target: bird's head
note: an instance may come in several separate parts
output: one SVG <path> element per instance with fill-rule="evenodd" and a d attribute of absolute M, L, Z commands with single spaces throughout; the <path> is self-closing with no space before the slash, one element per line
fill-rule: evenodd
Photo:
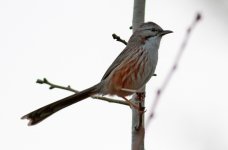
<path fill-rule="evenodd" d="M 174 32 L 170 30 L 163 30 L 160 26 L 153 22 L 147 22 L 142 24 L 136 29 L 135 33 L 136 32 L 140 33 L 140 35 L 146 37 L 144 38 L 157 37 L 155 36 L 159 37 L 163 37 L 161 36 Z"/>

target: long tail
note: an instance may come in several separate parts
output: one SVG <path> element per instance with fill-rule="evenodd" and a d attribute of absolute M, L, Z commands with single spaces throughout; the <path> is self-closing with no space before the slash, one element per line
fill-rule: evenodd
<path fill-rule="evenodd" d="M 29 113 L 21 118 L 22 119 L 28 119 L 29 121 L 28 125 L 34 125 L 42 121 L 53 114 L 62 109 L 73 104 L 78 102 L 91 96 L 98 93 L 100 89 L 100 83 L 97 84 L 89 88 L 78 93 L 74 94 L 70 96 L 57 101 L 50 104 L 42 107 L 34 111 Z"/>

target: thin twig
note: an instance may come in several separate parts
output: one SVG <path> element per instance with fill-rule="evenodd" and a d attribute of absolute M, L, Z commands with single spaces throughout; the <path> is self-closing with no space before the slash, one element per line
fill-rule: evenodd
<path fill-rule="evenodd" d="M 146 121 L 146 129 L 149 125 L 149 124 L 154 116 L 155 110 L 158 104 L 159 100 L 161 96 L 171 79 L 171 78 L 176 70 L 181 57 L 185 49 L 189 39 L 190 35 L 192 31 L 195 27 L 199 20 L 200 22 L 201 18 L 201 14 L 199 13 L 198 13 L 193 22 L 187 30 L 185 37 L 180 47 L 174 62 L 173 65 L 167 75 L 161 87 L 158 89 L 152 105 L 150 111 L 149 116 Z"/>
<path fill-rule="evenodd" d="M 54 84 L 50 82 L 45 78 L 44 77 L 42 81 L 42 79 L 37 79 L 36 83 L 42 84 L 46 84 L 50 86 L 49 89 L 53 89 L 56 88 L 65 90 L 70 91 L 76 93 L 80 92 L 76 90 L 71 88 L 69 84 L 67 87 L 66 87 L 55 84 Z"/>
<path fill-rule="evenodd" d="M 115 40 L 120 42 L 126 45 L 127 45 L 127 42 L 124 40 L 119 37 L 121 36 L 117 36 L 114 32 L 114 34 L 112 34 L 113 39 L 115 39 Z"/>
<path fill-rule="evenodd" d="M 50 82 L 45 78 L 44 77 L 42 81 L 42 79 L 37 79 L 36 83 L 42 84 L 46 84 L 50 86 L 49 89 L 53 89 L 56 88 L 65 90 L 70 91 L 76 93 L 80 92 L 79 91 L 72 88 L 71 87 L 70 85 L 66 86 L 66 87 L 55 84 L 54 84 Z M 130 105 L 126 102 L 122 100 L 113 99 L 102 96 L 91 96 L 91 98 L 99 100 L 101 100 L 112 103 L 120 104 L 129 106 Z"/>

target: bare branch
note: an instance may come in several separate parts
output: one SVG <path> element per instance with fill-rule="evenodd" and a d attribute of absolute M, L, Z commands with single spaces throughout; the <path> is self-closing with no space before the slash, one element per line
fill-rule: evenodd
<path fill-rule="evenodd" d="M 42 79 L 44 80 L 38 79 L 37 79 L 36 83 L 42 84 L 46 84 L 50 86 L 49 89 L 53 89 L 56 88 L 65 90 L 70 91 L 76 93 L 80 92 L 76 90 L 75 90 L 70 87 L 70 85 L 69 85 L 66 87 L 55 84 L 54 84 L 50 82 L 45 78 Z"/>
<path fill-rule="evenodd" d="M 129 102 L 128 104 L 126 101 L 114 99 L 109 98 L 102 96 L 90 96 L 94 99 L 101 100 L 112 103 L 120 104 L 129 106 Z"/>
<path fill-rule="evenodd" d="M 144 140 L 145 134 L 144 115 L 145 117 L 144 113 L 140 113 L 140 112 L 133 109 L 132 110 L 132 128 L 131 133 L 132 131 L 132 137 L 131 142 L 132 140 L 131 150 L 144 150 Z M 133 12 L 132 25 L 132 32 L 136 32 L 135 31 L 139 26 L 141 24 L 144 22 L 145 14 L 145 0 L 134 0 Z M 141 98 L 140 97 L 138 94 L 134 94 L 131 99 L 133 103 L 137 104 L 138 103 L 140 108 L 144 108 L 145 106 L 145 97 Z M 143 95 L 145 95 L 145 90 L 146 87 L 144 86 L 141 92 L 144 93 Z"/>
<path fill-rule="evenodd" d="M 37 79 L 36 83 L 42 84 L 46 84 L 50 86 L 49 89 L 53 89 L 56 88 L 65 90 L 70 91 L 76 93 L 80 92 L 79 91 L 72 88 L 71 87 L 70 85 L 66 86 L 66 87 L 55 84 L 54 84 L 50 82 L 45 78 L 44 77 L 42 81 L 42 79 Z M 112 103 L 120 104 L 129 106 L 130 105 L 126 102 L 122 100 L 113 99 L 102 96 L 91 96 L 91 98 L 99 100 L 101 100 Z"/>
<path fill-rule="evenodd" d="M 146 125 L 146 129 L 149 125 L 149 124 L 154 116 L 155 110 L 158 104 L 159 100 L 161 96 L 171 79 L 171 78 L 176 70 L 178 66 L 178 64 L 183 53 L 185 49 L 190 36 L 192 31 L 195 27 L 195 26 L 201 19 L 201 15 L 199 12 L 190 26 L 187 30 L 185 37 L 180 47 L 174 62 L 173 65 L 167 75 L 161 87 L 158 89 L 152 105 L 150 111 L 148 119 L 147 117 Z"/>

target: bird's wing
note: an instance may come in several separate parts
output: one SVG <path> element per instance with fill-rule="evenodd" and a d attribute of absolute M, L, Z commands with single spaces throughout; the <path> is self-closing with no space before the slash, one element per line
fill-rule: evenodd
<path fill-rule="evenodd" d="M 127 57 L 131 57 L 129 58 L 133 57 L 134 53 L 130 52 L 135 48 L 139 48 L 137 47 L 127 46 L 118 56 L 110 66 L 107 70 L 103 76 L 101 80 L 103 80 L 107 78 L 111 73 L 114 69 L 122 63 L 124 59 L 127 59 Z M 131 55 L 133 56 L 130 56 Z"/>

